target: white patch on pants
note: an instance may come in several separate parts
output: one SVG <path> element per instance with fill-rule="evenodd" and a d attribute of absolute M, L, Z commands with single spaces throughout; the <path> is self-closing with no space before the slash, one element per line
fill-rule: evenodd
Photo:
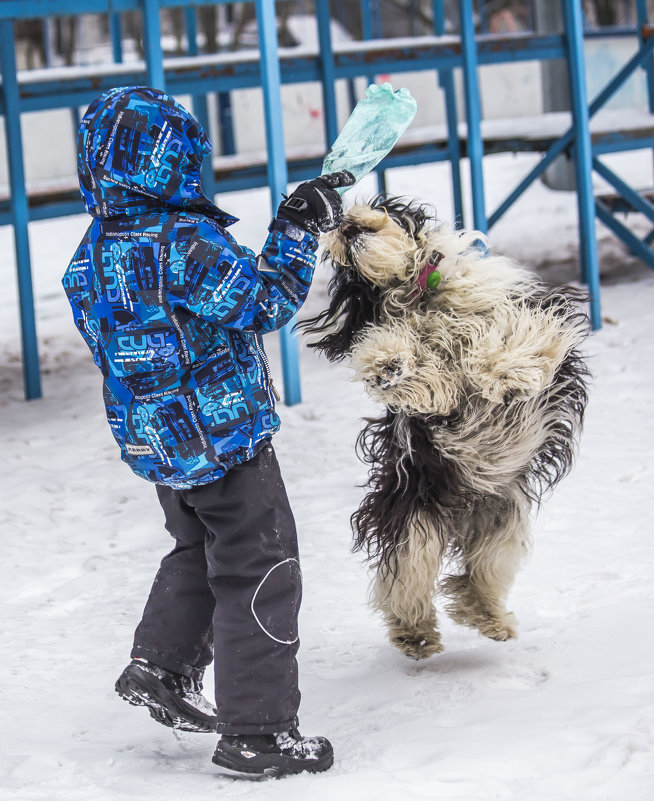
<path fill-rule="evenodd" d="M 299 637 L 297 633 L 293 639 L 282 639 L 271 633 L 261 621 L 255 610 L 255 604 L 258 595 L 273 572 L 285 564 L 295 563 L 299 573 L 300 567 L 298 559 L 294 558 L 287 558 L 270 568 L 257 587 L 254 593 L 251 603 L 251 611 L 257 623 L 263 632 L 274 641 L 282 644 L 291 645 L 298 641 Z"/>

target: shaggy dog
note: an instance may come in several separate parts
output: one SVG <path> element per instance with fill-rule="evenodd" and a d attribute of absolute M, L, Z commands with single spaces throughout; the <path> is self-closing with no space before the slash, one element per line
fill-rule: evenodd
<path fill-rule="evenodd" d="M 433 602 L 438 591 L 446 597 L 449 616 L 493 639 L 501 641 L 516 637 L 516 621 L 504 602 L 529 543 L 529 509 L 570 470 L 587 400 L 587 373 L 579 348 L 589 330 L 580 292 L 569 287 L 553 287 L 504 257 L 487 255 L 479 232 L 453 232 L 435 222 L 423 206 L 381 197 L 369 204 L 355 206 L 346 214 L 340 228 L 322 238 L 326 259 L 333 263 L 329 308 L 299 327 L 321 338 L 311 344 L 333 361 L 347 359 L 373 399 L 387 407 L 384 416 L 369 420 L 358 441 L 359 452 L 370 467 L 367 493 L 352 519 L 356 547 L 366 551 L 375 569 L 372 591 L 373 605 L 382 612 L 393 644 L 410 657 L 420 659 L 443 650 Z M 451 573 L 438 579 L 445 563 Z"/>

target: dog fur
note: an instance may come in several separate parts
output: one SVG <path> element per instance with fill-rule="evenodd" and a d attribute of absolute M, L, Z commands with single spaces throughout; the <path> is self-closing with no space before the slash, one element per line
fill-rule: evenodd
<path fill-rule="evenodd" d="M 385 617 L 392 643 L 416 660 L 443 650 L 433 602 L 439 591 L 447 600 L 446 610 L 453 619 L 499 641 L 516 637 L 516 620 L 504 603 L 517 571 L 530 546 L 530 510 L 570 470 L 587 400 L 588 372 L 579 348 L 589 331 L 581 293 L 570 287 L 552 287 L 511 260 L 486 253 L 485 240 L 478 232 L 454 232 L 436 222 L 424 206 L 381 196 L 370 203 L 356 205 L 347 212 L 339 229 L 323 237 L 324 257 L 333 264 L 329 308 L 300 326 L 320 339 L 311 344 L 333 361 L 347 359 L 372 398 L 386 407 L 385 415 L 368 421 L 358 440 L 359 453 L 370 466 L 367 494 L 352 519 L 356 548 L 365 550 L 374 568 L 371 602 Z M 443 279 L 437 288 L 420 288 L 425 265 L 437 263 Z"/>

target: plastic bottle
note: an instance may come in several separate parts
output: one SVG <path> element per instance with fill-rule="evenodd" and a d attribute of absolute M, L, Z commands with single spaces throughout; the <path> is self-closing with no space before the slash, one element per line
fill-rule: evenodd
<path fill-rule="evenodd" d="M 389 82 L 378 85 L 370 85 L 366 91 L 365 96 L 357 103 L 345 125 L 324 159 L 322 173 L 326 173 L 348 170 L 353 173 L 357 181 L 370 172 L 390 151 L 414 118 L 417 110 L 417 103 L 408 90 L 404 88 L 394 91 Z M 350 187 L 337 189 L 342 194 Z"/>

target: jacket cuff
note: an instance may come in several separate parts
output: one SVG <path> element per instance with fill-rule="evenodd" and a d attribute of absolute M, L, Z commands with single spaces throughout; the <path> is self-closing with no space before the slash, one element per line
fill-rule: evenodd
<path fill-rule="evenodd" d="M 308 235 L 317 242 L 317 237 L 313 234 L 305 229 L 287 220 L 277 218 L 273 218 L 268 228 L 269 232 L 278 231 L 282 233 L 290 239 L 299 242 L 303 240 Z"/>

